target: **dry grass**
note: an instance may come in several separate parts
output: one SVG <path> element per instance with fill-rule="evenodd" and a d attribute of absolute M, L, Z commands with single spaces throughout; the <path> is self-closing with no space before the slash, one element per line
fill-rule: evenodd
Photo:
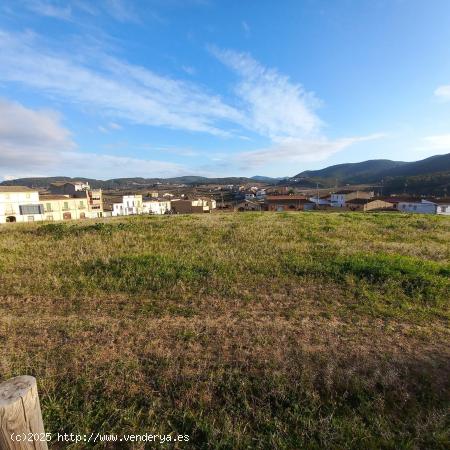
<path fill-rule="evenodd" d="M 190 434 L 190 442 L 182 448 L 447 448 L 449 442 L 447 409 L 449 402 L 448 300 L 450 296 L 450 218 L 380 214 L 246 213 L 240 214 L 137 218 L 75 224 L 21 225 L 0 227 L 0 380 L 28 372 L 38 378 L 47 430 L 68 432 L 171 433 Z"/>

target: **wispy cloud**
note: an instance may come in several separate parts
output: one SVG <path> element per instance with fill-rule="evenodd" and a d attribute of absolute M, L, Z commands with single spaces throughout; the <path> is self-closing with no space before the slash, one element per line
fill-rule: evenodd
<path fill-rule="evenodd" d="M 249 38 L 251 33 L 251 29 L 250 27 L 246 21 L 242 21 L 241 24 L 242 28 L 244 32 L 245 37 Z"/>
<path fill-rule="evenodd" d="M 253 151 L 245 152 L 236 155 L 235 160 L 242 169 L 263 167 L 274 163 L 289 164 L 296 164 L 313 161 L 321 161 L 350 146 L 359 143 L 383 138 L 384 134 L 374 134 L 368 136 L 344 138 L 332 140 L 325 137 L 318 137 L 307 139 L 284 138 L 277 141 L 270 147 Z"/>
<path fill-rule="evenodd" d="M 300 84 L 294 83 L 286 76 L 280 73 L 275 69 L 266 68 L 255 60 L 249 54 L 226 50 L 221 50 L 215 47 L 210 47 L 210 51 L 224 64 L 235 72 L 239 78 L 234 90 L 235 94 L 241 99 L 245 111 L 243 125 L 261 134 L 274 139 L 285 137 L 298 138 L 318 132 L 322 123 L 315 112 L 315 108 L 320 104 L 314 94 L 306 91 Z"/>
<path fill-rule="evenodd" d="M 123 0 L 105 0 L 105 8 L 108 13 L 119 22 L 132 22 L 139 23 L 140 21 L 139 16 L 136 11 L 135 11 L 131 2 Z"/>
<path fill-rule="evenodd" d="M 26 0 L 25 5 L 28 9 L 37 14 L 62 20 L 70 20 L 72 13 L 72 9 L 70 5 L 62 6 L 50 1 L 46 0 Z"/>
<path fill-rule="evenodd" d="M 434 95 L 440 99 L 444 101 L 450 101 L 450 85 L 441 85 L 443 86 L 439 86 L 434 92 Z"/>
<path fill-rule="evenodd" d="M 50 47 L 33 33 L 11 33 L 0 30 L 0 82 L 17 83 L 24 87 L 64 102 L 68 102 L 104 121 L 99 131 L 106 132 L 119 129 L 127 123 L 205 133 L 216 136 L 226 137 L 231 136 L 240 140 L 257 137 L 268 142 L 266 147 L 237 154 L 238 148 L 229 161 L 238 165 L 261 166 L 281 158 L 291 162 L 326 159 L 330 155 L 373 136 L 330 139 L 323 132 L 323 124 L 317 113 L 320 102 L 314 94 L 275 69 L 265 67 L 248 54 L 214 48 L 210 49 L 211 53 L 235 74 L 234 90 L 226 99 L 195 83 L 159 75 L 145 67 L 134 65 L 110 55 L 100 49 L 93 52 L 84 51 L 68 53 Z M 163 166 L 160 161 L 153 166 L 155 170 L 182 170 L 177 166 Z M 70 151 L 64 149 L 64 159 L 68 161 Z M 93 159 L 108 156 L 92 154 Z M 133 163 L 128 157 L 127 165 L 134 168 Z M 139 166 L 141 160 L 137 158 L 135 168 Z M 141 168 L 151 167 L 142 163 Z"/>
<path fill-rule="evenodd" d="M 129 64 L 107 55 L 97 54 L 90 58 L 86 55 L 79 59 L 74 55 L 55 54 L 39 45 L 38 38 L 32 34 L 13 34 L 0 31 L 0 81 L 18 82 L 27 86 L 58 97 L 87 108 L 91 107 L 97 114 L 124 119 L 137 124 L 160 126 L 220 135 L 228 135 L 221 126 L 220 121 L 240 121 L 241 113 L 234 108 L 224 103 L 219 96 L 208 93 L 191 83 L 160 76 L 145 68 Z"/>
<path fill-rule="evenodd" d="M 242 124 L 246 128 L 270 139 L 271 143 L 265 148 L 239 153 L 232 158 L 242 169 L 268 166 L 274 163 L 297 163 L 323 160 L 336 153 L 354 144 L 384 137 L 383 134 L 335 139 L 329 139 L 323 133 L 323 124 L 316 111 L 321 102 L 314 93 L 306 91 L 300 84 L 292 82 L 289 78 L 275 69 L 267 68 L 252 58 L 249 54 L 209 47 L 213 55 L 237 74 L 238 80 L 234 88 L 234 92 L 239 99 L 243 109 L 242 114 L 244 118 Z"/>
<path fill-rule="evenodd" d="M 191 66 L 183 65 L 182 68 L 183 71 L 187 73 L 187 74 L 192 76 L 196 74 L 196 70 L 195 68 Z"/>
<path fill-rule="evenodd" d="M 423 147 L 424 148 L 437 151 L 450 151 L 450 134 L 445 134 L 439 135 L 428 136 L 422 139 L 424 144 Z"/>

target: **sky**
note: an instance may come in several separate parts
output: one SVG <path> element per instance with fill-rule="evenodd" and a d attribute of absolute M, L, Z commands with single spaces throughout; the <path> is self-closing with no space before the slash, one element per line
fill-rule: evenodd
<path fill-rule="evenodd" d="M 415 160 L 450 152 L 450 1 L 444 0 L 70 0 L 0 0 L 0 180 L 34 176 L 67 176 L 103 179 L 123 177 L 169 177 L 186 175 L 221 176 L 292 176 L 304 170 L 321 168 L 329 165 L 371 159 Z"/>

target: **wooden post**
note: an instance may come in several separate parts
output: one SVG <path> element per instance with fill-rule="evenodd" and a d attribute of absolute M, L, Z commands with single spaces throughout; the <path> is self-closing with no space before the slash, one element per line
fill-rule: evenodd
<path fill-rule="evenodd" d="M 18 376 L 0 384 L 0 450 L 48 450 L 37 389 L 36 379 L 31 376 Z"/>

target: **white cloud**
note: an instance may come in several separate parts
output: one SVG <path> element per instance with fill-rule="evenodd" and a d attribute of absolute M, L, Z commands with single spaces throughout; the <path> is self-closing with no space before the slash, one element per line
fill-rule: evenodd
<path fill-rule="evenodd" d="M 160 76 L 142 67 L 131 65 L 105 55 L 94 55 L 91 60 L 87 54 L 77 59 L 74 55 L 57 55 L 40 47 L 37 38 L 32 34 L 13 34 L 0 31 L 0 81 L 18 82 L 27 86 L 62 98 L 87 108 L 91 107 L 98 114 L 125 119 L 134 123 L 155 126 L 162 126 L 219 135 L 228 135 L 220 126 L 222 120 L 239 122 L 241 115 L 238 111 L 222 102 L 218 96 L 205 92 L 193 84 Z M 94 64 L 98 66 L 94 71 L 90 66 Z M 84 64 L 79 63 L 83 58 Z"/>
<path fill-rule="evenodd" d="M 69 131 L 61 125 L 59 115 L 51 111 L 29 109 L 17 103 L 0 99 L 0 167 L 0 177 L 6 179 L 30 176 L 58 175 L 65 174 L 74 176 L 107 177 L 138 176 L 172 176 L 186 173 L 185 169 L 177 164 L 160 161 L 77 151 Z"/>
<path fill-rule="evenodd" d="M 287 138 L 279 139 L 272 147 L 246 152 L 242 152 L 236 156 L 236 162 L 244 168 L 255 168 L 267 166 L 278 162 L 281 165 L 292 164 L 315 161 L 321 161 L 346 148 L 357 143 L 383 138 L 385 136 L 381 134 L 367 135 L 369 136 L 345 138 L 331 140 L 324 137 L 319 137 L 308 139 L 303 139 Z"/>
<path fill-rule="evenodd" d="M 45 0 L 28 0 L 25 4 L 28 8 L 35 13 L 40 15 L 54 18 L 64 20 L 70 20 L 72 12 L 70 5 L 64 6 L 57 5 L 49 1 Z"/>
<path fill-rule="evenodd" d="M 244 122 L 245 127 L 271 139 L 271 145 L 261 149 L 239 153 L 232 159 L 243 169 L 265 167 L 270 170 L 269 165 L 277 164 L 281 165 L 293 164 L 311 161 L 320 161 L 356 143 L 385 137 L 381 134 L 335 139 L 329 139 L 322 133 L 323 123 L 315 112 L 320 102 L 312 92 L 307 92 L 299 83 L 294 83 L 286 76 L 274 69 L 266 68 L 256 61 L 248 54 L 235 52 L 230 50 L 220 50 L 211 46 L 210 51 L 224 64 L 229 67 L 237 74 L 239 78 L 234 90 L 242 103 Z"/>
<path fill-rule="evenodd" d="M 196 69 L 194 67 L 190 66 L 183 65 L 182 68 L 183 71 L 187 73 L 187 74 L 192 76 L 196 74 Z"/>
<path fill-rule="evenodd" d="M 244 53 L 239 53 L 229 50 L 220 50 L 211 46 L 210 51 L 224 64 L 231 69 L 240 77 L 235 89 L 235 93 L 241 100 L 245 109 L 243 125 L 265 136 L 275 139 L 285 137 L 298 138 L 318 132 L 322 123 L 314 111 L 319 102 L 312 93 L 306 92 L 300 84 L 293 83 L 287 76 L 280 74 L 277 70 L 264 67 L 249 55 Z"/>
<path fill-rule="evenodd" d="M 123 22 L 140 22 L 138 14 L 133 9 L 130 1 L 118 0 L 105 0 L 105 8 L 108 13 L 114 18 L 118 21 Z"/>
<path fill-rule="evenodd" d="M 69 102 L 96 116 L 104 119 L 104 124 L 98 127 L 99 131 L 108 132 L 121 129 L 122 125 L 128 123 L 206 133 L 217 136 L 232 136 L 241 140 L 249 138 L 254 133 L 266 139 L 269 143 L 262 149 L 244 152 L 230 158 L 231 162 L 252 166 L 278 160 L 293 162 L 324 159 L 332 154 L 366 138 L 356 137 L 331 140 L 324 135 L 322 122 L 316 113 L 319 101 L 314 95 L 275 69 L 266 68 L 247 54 L 211 48 L 212 54 L 235 73 L 237 77 L 231 97 L 226 101 L 221 97 L 194 83 L 159 75 L 146 68 L 124 62 L 101 51 L 64 53 L 52 51 L 33 33 L 8 33 L 0 30 L 0 82 L 15 83 L 64 102 Z M 175 165 L 145 160 L 128 158 L 123 171 L 135 167 L 143 170 L 171 171 L 176 172 L 183 169 Z M 74 165 L 74 157 L 66 146 L 62 146 L 58 157 Z M 106 165 L 115 160 L 92 152 L 89 157 L 98 161 L 100 156 Z M 47 158 L 51 152 L 48 147 L 36 154 L 35 158 Z M 74 145 L 66 129 L 65 142 Z M 112 170 L 99 166 L 96 170 L 105 173 Z M 9 152 L 9 157 L 18 159 L 13 152 Z M 22 150 L 16 145 L 16 155 Z"/>
<path fill-rule="evenodd" d="M 450 101 L 450 85 L 441 85 L 443 86 L 439 86 L 434 92 L 434 95 L 440 99 L 444 101 Z"/>
<path fill-rule="evenodd" d="M 122 126 L 114 122 L 110 122 L 108 125 L 110 129 L 115 130 L 121 130 L 122 128 Z"/>
<path fill-rule="evenodd" d="M 35 167 L 45 167 L 55 162 L 60 151 L 68 151 L 75 147 L 69 131 L 60 124 L 59 116 L 55 113 L 50 111 L 39 111 L 28 109 L 17 103 L 0 99 L 0 150 L 0 166 L 3 170 L 22 166 Z"/>
<path fill-rule="evenodd" d="M 450 151 L 450 134 L 445 134 L 441 135 L 437 135 L 429 136 L 423 138 L 424 145 L 423 147 L 427 149 L 439 151 Z"/>
<path fill-rule="evenodd" d="M 242 21 L 241 24 L 242 27 L 244 32 L 245 37 L 250 37 L 251 31 L 250 27 L 246 21 Z"/>

